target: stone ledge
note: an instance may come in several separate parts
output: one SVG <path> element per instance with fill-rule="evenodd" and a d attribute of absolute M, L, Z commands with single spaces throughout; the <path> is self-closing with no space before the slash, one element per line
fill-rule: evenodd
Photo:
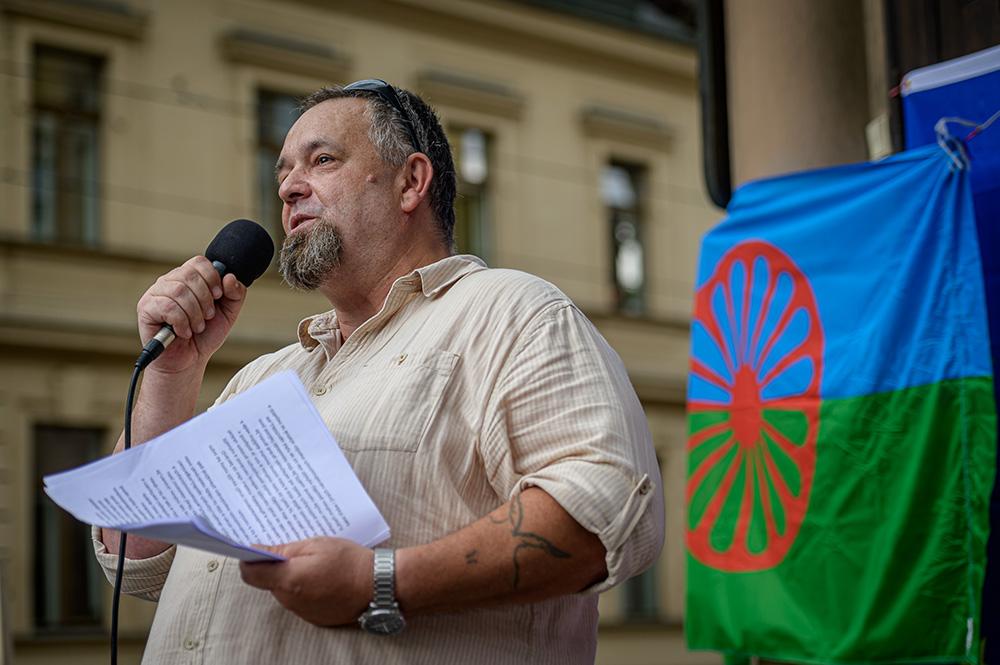
<path fill-rule="evenodd" d="M 348 58 L 331 47 L 321 44 L 290 39 L 268 33 L 238 28 L 222 35 L 219 43 L 221 51 L 225 58 L 232 62 L 282 71 L 322 79 L 332 83 L 342 83 L 346 80 L 351 64 Z"/>
<path fill-rule="evenodd" d="M 592 137 L 614 140 L 662 150 L 669 150 L 675 133 L 667 124 L 657 119 L 611 108 L 594 106 L 583 109 L 579 115 L 585 134 Z"/>
<path fill-rule="evenodd" d="M 107 0 L 1 0 L 0 7 L 4 13 L 13 15 L 42 20 L 78 28 L 95 31 L 132 40 L 143 39 L 148 21 L 148 16 L 125 3 Z"/>
<path fill-rule="evenodd" d="M 453 106 L 494 115 L 515 119 L 521 117 L 524 106 L 524 100 L 522 96 L 511 89 L 503 85 L 439 71 L 427 71 L 417 76 L 417 88 L 419 93 L 430 101 L 432 105 L 439 105 Z"/>

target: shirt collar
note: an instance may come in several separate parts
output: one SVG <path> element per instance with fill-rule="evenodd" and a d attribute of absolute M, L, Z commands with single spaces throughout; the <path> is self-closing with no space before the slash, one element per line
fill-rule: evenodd
<path fill-rule="evenodd" d="M 481 259 L 472 255 L 454 255 L 417 269 L 411 273 L 409 277 L 419 277 L 420 287 L 425 297 L 431 298 L 435 297 L 466 275 L 486 269 L 486 263 Z"/>
<path fill-rule="evenodd" d="M 393 283 L 389 293 L 396 289 L 420 290 L 426 298 L 435 298 L 464 276 L 487 268 L 486 263 L 474 255 L 453 255 L 417 269 Z M 328 342 L 339 340 L 340 332 L 335 309 L 303 319 L 298 325 L 297 334 L 301 345 L 307 350 L 312 350 L 324 341 Z"/>
<path fill-rule="evenodd" d="M 332 341 L 339 338 L 340 332 L 335 310 L 330 310 L 326 312 L 305 318 L 298 324 L 297 333 L 300 344 L 307 350 L 311 350 L 317 347 L 324 339 Z"/>

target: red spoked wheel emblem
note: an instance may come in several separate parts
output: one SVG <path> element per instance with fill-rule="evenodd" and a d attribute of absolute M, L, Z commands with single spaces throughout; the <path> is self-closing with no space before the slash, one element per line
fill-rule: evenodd
<path fill-rule="evenodd" d="M 762 241 L 746 241 L 727 251 L 695 297 L 688 403 L 689 433 L 688 445 L 689 467 L 686 491 L 688 504 L 687 547 L 693 557 L 709 567 L 730 572 L 760 571 L 780 564 L 796 539 L 807 510 L 815 471 L 823 348 L 823 332 L 812 287 L 797 265 L 777 247 Z"/>

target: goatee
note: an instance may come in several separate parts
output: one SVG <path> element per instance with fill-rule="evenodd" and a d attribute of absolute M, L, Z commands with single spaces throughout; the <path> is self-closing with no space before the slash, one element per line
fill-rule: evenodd
<path fill-rule="evenodd" d="M 310 291 L 317 289 L 340 263 L 341 237 L 333 225 L 318 218 L 309 229 L 289 234 L 285 239 L 281 249 L 279 260 L 279 270 L 286 283 L 297 290 Z"/>

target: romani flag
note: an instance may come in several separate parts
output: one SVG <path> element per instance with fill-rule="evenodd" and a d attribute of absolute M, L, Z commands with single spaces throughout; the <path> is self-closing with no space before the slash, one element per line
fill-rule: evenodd
<path fill-rule="evenodd" d="M 702 245 L 693 318 L 688 400 L 687 636 L 689 647 L 803 663 L 978 662 L 980 609 L 988 525 L 988 502 L 995 469 L 996 416 L 982 277 L 966 163 L 934 144 L 875 162 L 820 170 L 749 183 L 736 192 L 725 220 L 706 236 Z"/>

